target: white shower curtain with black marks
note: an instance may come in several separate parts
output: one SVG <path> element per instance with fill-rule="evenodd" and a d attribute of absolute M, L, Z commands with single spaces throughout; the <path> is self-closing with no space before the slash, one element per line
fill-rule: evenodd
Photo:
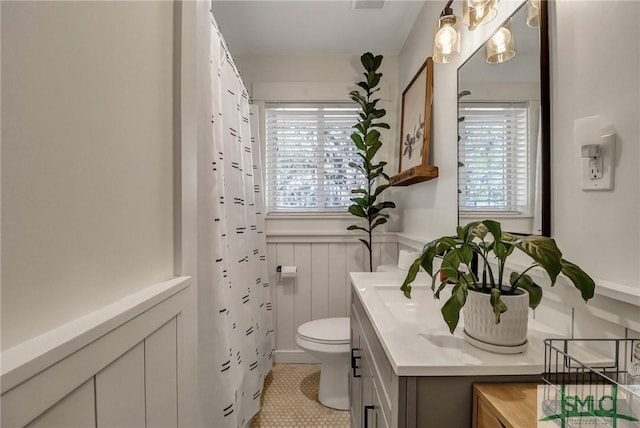
<path fill-rule="evenodd" d="M 200 105 L 198 140 L 198 242 L 199 266 L 198 275 L 199 289 L 198 300 L 199 322 L 199 375 L 202 418 L 203 425 L 216 428 L 231 427 L 245 427 L 260 409 L 260 399 L 265 377 L 273 365 L 274 337 L 267 269 L 259 137 L 257 125 L 258 114 L 252 114 L 247 92 L 214 19 L 211 14 L 209 57 L 210 71 L 205 81 L 207 93 Z"/>

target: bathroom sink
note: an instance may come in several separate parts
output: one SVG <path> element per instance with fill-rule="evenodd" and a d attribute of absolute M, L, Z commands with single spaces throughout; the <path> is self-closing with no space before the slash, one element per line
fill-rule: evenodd
<path fill-rule="evenodd" d="M 412 284 L 411 299 L 406 298 L 397 284 L 389 285 L 385 284 L 383 285 L 373 285 L 373 290 L 383 304 L 397 320 L 401 322 L 416 323 L 424 322 L 429 312 L 439 311 L 439 306 L 433 295 L 430 285 L 424 284 Z"/>

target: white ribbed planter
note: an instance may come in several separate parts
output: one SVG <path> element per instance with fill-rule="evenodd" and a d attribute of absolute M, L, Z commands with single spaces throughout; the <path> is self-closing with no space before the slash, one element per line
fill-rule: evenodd
<path fill-rule="evenodd" d="M 490 295 L 469 290 L 465 306 L 463 308 L 464 330 L 465 336 L 472 345 L 497 353 L 513 353 L 522 352 L 526 349 L 529 300 L 527 293 L 520 290 L 521 294 L 500 296 L 509 310 L 502 314 L 500 323 L 496 324 L 492 307 L 490 303 Z"/>

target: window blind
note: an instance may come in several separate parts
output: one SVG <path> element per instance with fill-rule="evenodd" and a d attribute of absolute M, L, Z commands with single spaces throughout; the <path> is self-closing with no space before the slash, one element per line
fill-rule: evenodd
<path fill-rule="evenodd" d="M 352 189 L 364 186 L 364 180 L 355 169 L 349 166 L 349 162 L 361 163 L 357 154 L 357 149 L 350 138 L 354 125 L 358 120 L 359 108 L 351 104 L 321 104 L 266 104 L 266 150 L 267 196 L 269 212 L 304 211 L 344 211 L 351 203 Z"/>
<path fill-rule="evenodd" d="M 459 191 L 459 209 L 461 213 L 497 212 L 511 215 L 526 214 L 530 212 L 529 166 L 528 131 L 528 103 L 479 103 L 465 102 L 460 104 L 459 115 L 464 118 L 459 124 Z"/>

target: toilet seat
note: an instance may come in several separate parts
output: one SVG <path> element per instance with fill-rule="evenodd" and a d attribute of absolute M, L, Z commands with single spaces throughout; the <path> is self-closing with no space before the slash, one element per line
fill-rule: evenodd
<path fill-rule="evenodd" d="M 338 318 L 330 318 L 315 320 L 302 324 L 298 329 L 297 334 L 300 339 L 320 344 L 335 345 L 350 344 L 350 322 L 348 317 L 340 317 Z"/>

